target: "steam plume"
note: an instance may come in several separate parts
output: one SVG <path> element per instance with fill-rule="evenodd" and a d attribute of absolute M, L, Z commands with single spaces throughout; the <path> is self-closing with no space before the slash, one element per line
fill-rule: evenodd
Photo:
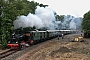
<path fill-rule="evenodd" d="M 64 16 L 63 22 L 59 21 L 61 20 L 57 21 L 56 20 L 55 15 L 56 17 L 55 13 L 56 12 L 48 7 L 44 7 L 46 8 L 38 6 L 37 7 L 36 11 L 35 9 L 35 14 L 31 14 L 30 12 L 27 16 L 22 15 L 17 17 L 17 19 L 13 22 L 14 26 L 14 29 L 17 29 L 21 27 L 23 28 L 30 27 L 34 27 L 35 25 L 36 29 L 41 29 L 39 28 L 46 27 L 48 29 L 72 29 L 76 30 L 77 29 L 81 29 L 82 18 L 78 17 L 79 18 L 76 18 L 70 15 Z"/>
<path fill-rule="evenodd" d="M 17 29 L 21 27 L 23 28 L 28 27 L 33 27 L 34 26 L 38 29 L 43 27 L 47 27 L 51 29 L 54 27 L 53 21 L 55 21 L 54 11 L 49 8 L 50 7 L 44 7 L 46 8 L 37 6 L 37 9 L 35 10 L 35 14 L 33 14 L 29 13 L 27 16 L 23 16 L 22 14 L 22 16 L 18 16 L 17 19 L 18 20 L 15 20 L 13 24 L 14 24 L 14 28 Z"/>

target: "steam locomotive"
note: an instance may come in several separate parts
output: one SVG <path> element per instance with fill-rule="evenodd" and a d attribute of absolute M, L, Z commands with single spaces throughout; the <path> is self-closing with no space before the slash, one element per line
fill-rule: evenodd
<path fill-rule="evenodd" d="M 35 30 L 37 31 L 28 31 L 24 33 L 22 33 L 19 31 L 18 33 L 16 32 L 13 33 L 9 42 L 8 43 L 8 47 L 11 49 L 23 49 L 38 42 L 39 42 L 51 39 L 57 37 L 59 35 L 60 37 L 63 32 L 64 36 L 66 34 L 70 34 L 71 32 L 72 31 L 68 31 L 64 30 L 66 31 L 62 30 L 64 31 L 56 30 L 51 30 L 41 31 Z"/>

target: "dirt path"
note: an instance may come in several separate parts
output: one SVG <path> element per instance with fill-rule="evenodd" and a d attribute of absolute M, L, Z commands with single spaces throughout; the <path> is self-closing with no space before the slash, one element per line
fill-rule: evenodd
<path fill-rule="evenodd" d="M 36 49 L 32 50 L 29 52 L 25 54 L 19 58 L 15 59 L 18 60 L 90 60 L 90 39 L 85 39 L 85 42 L 68 42 L 68 39 L 67 38 L 72 36 L 76 36 L 74 35 L 67 35 L 69 36 L 65 36 L 64 39 L 61 39 L 61 37 L 58 41 L 56 37 L 56 39 L 54 39 L 47 44 L 41 47 L 37 47 Z"/>

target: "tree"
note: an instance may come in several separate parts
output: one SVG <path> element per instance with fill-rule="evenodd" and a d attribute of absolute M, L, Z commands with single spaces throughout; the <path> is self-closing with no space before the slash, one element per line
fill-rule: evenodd
<path fill-rule="evenodd" d="M 56 18 L 57 21 L 59 21 L 63 22 L 64 20 L 64 15 L 57 15 Z"/>
<path fill-rule="evenodd" d="M 8 40 L 10 39 L 10 35 L 13 33 L 14 29 L 13 25 L 13 21 L 16 20 L 17 16 L 24 15 L 28 15 L 28 13 L 30 13 L 34 14 L 35 12 L 36 6 L 41 4 L 39 4 L 39 3 L 32 1 L 28 2 L 30 1 L 24 0 L 0 0 L 0 32 L 1 30 L 0 35 L 0 44 L 1 42 L 3 46 L 3 44 L 6 45 Z M 42 4 L 40 5 L 44 7 L 48 5 L 44 5 Z M 27 29 L 27 28 L 26 27 L 26 29 Z M 28 29 L 29 29 L 29 28 L 28 27 Z"/>
<path fill-rule="evenodd" d="M 85 37 L 90 37 L 90 11 L 88 11 L 88 12 L 84 14 L 84 17 L 82 23 L 82 28 L 85 32 L 84 36 L 85 34 Z"/>
<path fill-rule="evenodd" d="M 84 14 L 84 16 L 83 20 L 90 20 L 90 11 L 88 11 L 88 12 Z"/>

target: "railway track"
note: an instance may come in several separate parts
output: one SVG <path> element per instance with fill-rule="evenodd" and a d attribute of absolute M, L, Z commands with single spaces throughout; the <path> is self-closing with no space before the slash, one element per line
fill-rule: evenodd
<path fill-rule="evenodd" d="M 64 42 L 64 41 L 67 41 L 67 38 L 65 36 L 63 40 L 61 39 L 59 40 L 56 38 L 41 43 L 38 43 L 34 45 L 27 48 L 26 48 L 20 51 L 18 51 L 18 53 L 15 53 L 15 50 L 10 50 L 10 54 L 8 52 L 6 56 L 5 55 L 4 53 L 6 53 L 6 52 L 0 53 L 0 60 L 16 60 L 16 58 L 20 57 L 26 53 L 28 53 L 29 51 L 33 51 L 33 50 L 35 51 L 40 48 L 39 47 L 43 47 L 44 45 L 46 45 L 46 44 L 48 45 L 50 42 L 52 42 L 52 41 L 63 41 Z M 14 51 L 14 52 L 11 52 L 11 51 Z M 6 57 L 5 59 L 3 58 Z M 13 53 L 15 53 L 14 55 Z M 9 51 L 6 51 L 9 52 Z M 9 56 L 10 55 L 10 56 Z"/>
<path fill-rule="evenodd" d="M 13 60 L 11 58 L 8 58 L 10 55 L 13 55 L 13 53 L 16 53 L 18 50 L 12 50 L 12 49 L 8 50 L 7 51 L 0 53 L 0 60 L 3 60 L 4 59 L 4 60 Z M 30 51 L 30 50 L 33 50 L 35 48 L 39 46 L 41 47 L 40 45 L 42 44 L 43 46 L 45 42 L 41 42 L 41 43 L 40 42 L 36 43 L 36 44 L 30 47 L 28 47 L 20 51 L 19 51 L 21 54 L 20 55 L 21 55 L 26 52 L 25 51 Z M 17 54 L 15 54 L 17 58 L 18 56 Z M 46 42 L 49 42 L 49 41 L 46 41 Z M 12 56 L 12 57 L 14 57 Z M 14 56 L 15 57 L 15 56 Z M 5 58 L 5 59 L 4 59 Z"/>
<path fill-rule="evenodd" d="M 10 50 L 12 49 L 8 50 L 2 53 L 0 53 L 0 59 L 1 59 L 13 54 L 14 53 L 18 51 L 16 50 Z"/>

